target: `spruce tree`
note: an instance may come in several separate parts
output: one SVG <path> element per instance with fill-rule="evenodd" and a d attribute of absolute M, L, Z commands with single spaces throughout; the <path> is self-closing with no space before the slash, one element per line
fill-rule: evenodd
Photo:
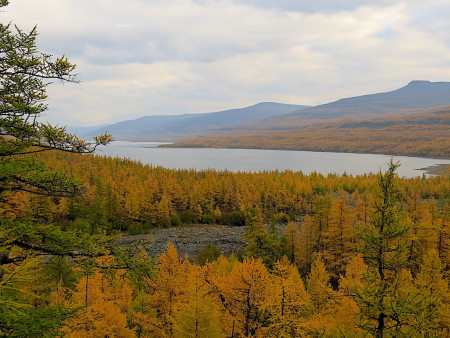
<path fill-rule="evenodd" d="M 369 268 L 368 272 L 365 276 L 363 286 L 357 288 L 356 297 L 361 313 L 360 326 L 376 337 L 381 338 L 385 336 L 386 332 L 399 332 L 407 323 L 407 319 L 411 314 L 411 307 L 406 295 L 402 297 L 401 287 L 405 280 L 404 270 L 407 265 L 408 249 L 408 233 L 410 228 L 401 218 L 402 203 L 400 194 L 395 182 L 396 178 L 395 172 L 399 165 L 391 160 L 387 172 L 379 175 L 378 184 L 379 191 L 374 206 L 374 212 L 367 227 L 362 228 L 359 234 L 361 242 L 360 251 L 365 262 Z"/>
<path fill-rule="evenodd" d="M 6 24 L 0 23 L 0 202 L 7 202 L 12 192 L 20 191 L 49 196 L 72 196 L 79 191 L 80 182 L 65 173 L 50 169 L 43 163 L 37 160 L 33 155 L 39 152 L 55 150 L 76 153 L 91 153 L 100 145 L 107 145 L 113 138 L 107 134 L 94 137 L 92 142 L 81 140 L 75 135 L 67 133 L 65 127 L 53 126 L 38 119 L 47 109 L 47 87 L 52 81 L 77 82 L 74 65 L 64 56 L 57 58 L 39 51 L 36 45 L 37 31 L 35 26 L 29 33 L 10 23 Z M 103 240 L 93 238 L 89 240 L 85 234 L 66 233 L 51 223 L 48 213 L 42 220 L 19 221 L 13 217 L 0 219 L 0 313 L 0 334 L 10 335 L 20 322 L 26 322 L 27 318 L 23 303 L 24 293 L 14 271 L 25 268 L 30 255 L 93 255 L 101 245 Z M 42 326 L 39 336 L 51 332 L 54 327 L 47 329 Z M 0 0 L 0 10 L 9 4 L 7 0 Z M 35 207 L 42 210 L 42 205 Z"/>

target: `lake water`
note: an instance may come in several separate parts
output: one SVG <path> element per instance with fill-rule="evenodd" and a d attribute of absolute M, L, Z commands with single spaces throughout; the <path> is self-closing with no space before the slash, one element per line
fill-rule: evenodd
<path fill-rule="evenodd" d="M 95 154 L 128 158 L 141 161 L 142 163 L 174 169 L 194 169 L 199 170 L 206 169 L 227 170 L 235 172 L 240 171 L 257 171 L 286 170 L 301 171 L 306 174 L 316 171 L 323 174 L 334 173 L 341 175 L 345 173 L 355 175 L 373 172 L 376 173 L 387 169 L 387 164 L 392 157 L 396 161 L 400 161 L 401 165 L 397 171 L 400 176 L 409 177 L 422 176 L 424 171 L 418 169 L 429 167 L 438 164 L 450 164 L 450 160 L 399 156 L 364 154 L 296 151 L 241 149 L 187 148 L 157 148 L 157 146 L 165 143 L 151 142 L 137 142 L 115 141 L 109 146 L 97 150 Z"/>

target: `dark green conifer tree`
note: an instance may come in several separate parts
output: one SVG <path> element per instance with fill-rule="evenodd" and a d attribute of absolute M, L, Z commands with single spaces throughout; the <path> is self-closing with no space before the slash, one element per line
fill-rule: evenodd
<path fill-rule="evenodd" d="M 411 228 L 403 214 L 403 200 L 396 183 L 396 176 L 395 172 L 399 165 L 391 161 L 386 173 L 379 175 L 378 186 L 379 190 L 374 205 L 374 212 L 368 225 L 362 228 L 359 235 L 361 241 L 359 249 L 368 268 L 368 272 L 364 276 L 362 286 L 356 288 L 356 299 L 360 309 L 360 326 L 374 336 L 380 338 L 387 336 L 413 336 L 418 333 L 415 328 L 416 318 L 420 317 L 424 310 L 432 305 L 431 300 L 419 296 L 419 292 L 414 288 L 408 262 L 409 247 L 411 246 L 409 233 Z"/>
<path fill-rule="evenodd" d="M 49 196 L 73 196 L 79 189 L 80 185 L 79 181 L 62 172 L 50 169 L 43 163 L 36 160 L 32 155 L 38 152 L 57 150 L 76 153 L 93 152 L 98 145 L 107 145 L 113 138 L 107 134 L 94 137 L 92 142 L 81 140 L 75 135 L 67 133 L 65 127 L 60 127 L 40 122 L 39 118 L 47 108 L 46 102 L 47 98 L 46 89 L 51 81 L 78 82 L 74 73 L 75 66 L 64 56 L 57 58 L 39 51 L 36 45 L 37 31 L 35 27 L 28 33 L 10 23 L 6 24 L 0 23 L 0 202 L 6 202 L 11 191 L 22 191 Z M 99 239 L 90 240 L 82 234 L 66 233 L 58 227 L 51 224 L 37 224 L 30 221 L 24 222 L 0 219 L 0 314 L 0 335 L 10 335 L 14 332 L 14 325 L 26 322 L 38 322 L 37 317 L 33 320 L 26 316 L 26 304 L 22 304 L 21 290 L 14 269 L 23 269 L 30 255 L 78 255 L 86 248 L 90 254 L 94 254 L 104 241 Z M 60 324 L 49 324 L 44 327 L 29 329 L 41 337 L 51 332 Z M 8 0 L 0 0 L 0 9 L 8 5 Z M 52 318 L 48 310 L 39 312 Z M 55 314 L 54 318 L 61 318 Z"/>

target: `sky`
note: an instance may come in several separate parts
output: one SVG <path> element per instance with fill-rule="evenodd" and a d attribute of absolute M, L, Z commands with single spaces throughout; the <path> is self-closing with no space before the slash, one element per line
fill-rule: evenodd
<path fill-rule="evenodd" d="M 49 109 L 41 119 L 59 125 L 88 126 L 112 123 L 152 115 L 211 112 L 248 106 L 261 102 L 275 102 L 306 105 L 324 104 L 341 98 L 394 90 L 414 80 L 450 81 L 450 0 L 336 0 L 126 0 L 12 0 L 0 15 L 2 23 L 12 22 L 25 31 L 36 25 L 39 33 L 37 44 L 41 51 L 58 56 L 64 54 L 75 64 L 80 84 L 53 84 L 48 87 Z"/>

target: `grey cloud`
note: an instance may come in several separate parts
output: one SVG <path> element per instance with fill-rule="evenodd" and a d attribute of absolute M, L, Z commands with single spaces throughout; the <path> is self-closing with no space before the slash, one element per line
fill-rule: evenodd
<path fill-rule="evenodd" d="M 64 53 L 77 64 L 80 78 L 84 83 L 80 86 L 51 87 L 50 110 L 46 116 L 52 122 L 62 120 L 73 125 L 108 123 L 148 115 L 214 111 L 253 104 L 260 101 L 275 101 L 297 104 L 319 104 L 345 97 L 395 89 L 414 79 L 445 81 L 450 79 L 450 49 L 444 44 L 448 39 L 450 7 L 447 0 L 413 0 L 399 4 L 400 0 L 357 1 L 233 0 L 198 0 L 194 2 L 186 0 L 129 0 L 126 4 L 117 2 L 117 8 L 110 6 L 111 1 L 97 1 L 41 0 L 38 5 L 34 0 L 21 0 L 34 8 L 28 13 L 23 7 L 14 14 L 20 26 L 21 14 L 29 23 L 39 19 L 39 48 L 57 55 Z M 58 12 L 61 18 L 54 19 L 53 12 Z"/>
<path fill-rule="evenodd" d="M 411 19 L 409 26 L 414 29 L 424 32 L 435 38 L 440 40 L 450 46 L 450 36 L 448 33 L 450 30 L 450 22 L 448 19 L 450 16 L 450 6 L 447 2 L 447 4 L 442 4 L 435 6 L 424 6 L 419 8 L 415 8 L 411 15 Z"/>
<path fill-rule="evenodd" d="M 80 28 L 74 33 L 65 33 L 52 32 L 42 41 L 44 49 L 51 50 L 58 46 L 57 52 L 62 51 L 75 58 L 83 58 L 86 62 L 97 65 L 110 65 L 132 63 L 144 63 L 180 61 L 209 63 L 217 60 L 229 58 L 242 53 L 254 53 L 273 50 L 281 50 L 289 46 L 302 43 L 302 35 L 309 36 L 314 35 L 314 23 L 308 23 L 309 32 L 302 32 L 298 25 L 285 17 L 270 13 L 264 14 L 243 9 L 227 14 L 211 5 L 211 1 L 196 1 L 204 6 L 205 10 L 189 8 L 192 12 L 176 13 L 165 13 L 167 18 L 158 17 L 158 13 L 153 15 L 150 4 L 142 16 L 126 16 L 138 13 L 125 13 L 121 21 L 127 24 L 116 23 L 104 11 L 100 3 L 95 4 L 96 20 L 92 25 L 86 20 L 87 25 Z M 256 6 L 277 6 L 288 10 L 290 5 L 299 9 L 310 6 L 330 9 L 343 8 L 351 8 L 364 3 L 371 3 L 375 1 L 339 1 L 326 5 L 325 1 L 297 1 L 235 0 Z M 319 18 L 318 23 L 323 22 L 325 18 Z M 329 32 L 330 36 L 335 32 Z"/>
<path fill-rule="evenodd" d="M 208 27 L 206 21 L 204 29 L 200 28 L 203 22 L 197 22 L 194 28 L 184 27 L 176 23 L 169 29 L 158 29 L 154 27 L 138 26 L 120 34 L 104 29 L 92 31 L 88 30 L 76 35 L 57 35 L 47 36 L 43 35 L 40 39 L 40 44 L 44 50 L 53 50 L 57 55 L 63 52 L 75 58 L 82 58 L 87 62 L 98 65 L 133 63 L 141 63 L 146 64 L 155 62 L 168 61 L 211 62 L 242 53 L 254 52 L 282 48 L 286 43 L 286 39 L 279 35 L 280 27 L 274 27 L 273 33 L 268 29 L 258 31 L 261 27 L 257 26 L 251 30 L 246 31 L 244 26 L 242 32 L 239 23 L 232 27 Z"/>
<path fill-rule="evenodd" d="M 377 0 L 340 0 L 336 1 L 322 0 L 275 0 L 277 1 L 269 0 L 234 0 L 238 3 L 260 8 L 281 10 L 282 11 L 290 11 L 304 13 L 332 13 L 338 11 L 350 11 L 361 6 L 368 5 L 378 5 L 383 1 Z"/>

